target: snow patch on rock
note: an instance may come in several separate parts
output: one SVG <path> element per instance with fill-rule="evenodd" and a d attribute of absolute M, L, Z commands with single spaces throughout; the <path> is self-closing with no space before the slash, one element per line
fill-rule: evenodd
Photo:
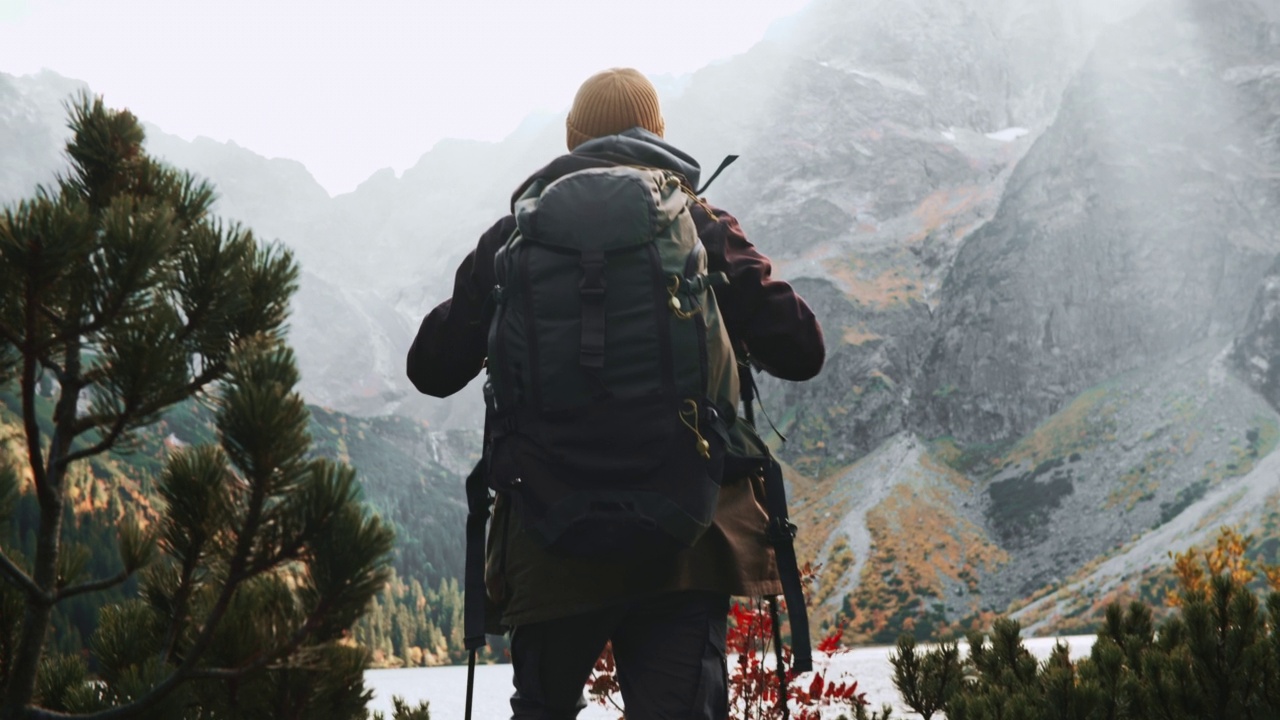
<path fill-rule="evenodd" d="M 923 97 L 927 95 L 926 90 L 912 79 L 899 77 L 885 73 L 851 66 L 845 61 L 837 60 L 819 61 L 819 66 L 836 70 L 875 82 L 888 89 L 896 90 Z"/>
<path fill-rule="evenodd" d="M 1029 129 L 1022 127 L 1012 127 L 1001 130 L 985 134 L 986 138 L 1002 142 L 1012 142 L 1030 133 Z"/>

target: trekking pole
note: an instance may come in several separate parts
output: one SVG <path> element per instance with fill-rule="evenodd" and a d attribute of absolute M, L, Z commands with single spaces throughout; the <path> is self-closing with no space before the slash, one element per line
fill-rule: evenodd
<path fill-rule="evenodd" d="M 476 662 L 477 650 L 473 649 L 469 653 L 468 671 L 467 678 L 467 687 L 465 705 L 465 720 L 471 720 L 472 716 L 472 708 L 474 685 L 475 666 Z"/>
<path fill-rule="evenodd" d="M 491 499 L 488 488 L 489 454 L 489 418 L 486 412 L 484 440 L 481 457 L 465 481 L 468 510 L 466 521 L 466 545 L 464 575 L 464 646 L 469 652 L 467 686 L 465 706 L 465 720 L 471 720 L 474 685 L 474 676 L 477 653 L 486 644 L 485 591 L 484 579 L 485 561 L 485 527 L 490 514 Z"/>

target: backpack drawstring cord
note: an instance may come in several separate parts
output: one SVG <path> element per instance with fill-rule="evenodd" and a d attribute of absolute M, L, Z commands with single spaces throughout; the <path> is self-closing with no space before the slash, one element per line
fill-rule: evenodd
<path fill-rule="evenodd" d="M 678 294 L 681 286 L 681 279 L 679 275 L 671 275 L 671 283 L 666 287 L 670 297 L 668 305 L 672 313 L 678 318 L 682 320 L 689 320 L 702 311 L 702 307 L 696 307 L 692 310 L 688 311 L 683 310 Z"/>
<path fill-rule="evenodd" d="M 682 409 L 679 413 L 680 420 L 684 424 L 692 431 L 697 438 L 697 449 L 700 455 L 705 459 L 710 459 L 710 447 L 708 442 L 701 434 L 697 427 L 698 421 L 698 406 L 696 401 L 692 399 L 687 399 L 683 401 L 687 409 Z M 690 414 L 692 417 L 692 423 L 687 419 Z"/>

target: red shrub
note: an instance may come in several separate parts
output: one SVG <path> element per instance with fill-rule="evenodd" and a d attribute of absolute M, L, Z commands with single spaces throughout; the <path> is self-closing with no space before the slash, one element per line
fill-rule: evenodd
<path fill-rule="evenodd" d="M 732 720 L 780 720 L 784 714 L 778 702 L 778 679 L 775 669 L 772 619 L 766 603 L 759 601 L 750 605 L 736 603 L 731 607 L 726 637 L 726 650 L 732 662 L 728 679 L 730 713 Z M 864 694 L 857 691 L 857 682 L 828 679 L 824 661 L 845 651 L 841 643 L 843 628 L 837 627 L 816 643 L 815 664 L 818 668 L 807 683 L 791 670 L 791 648 L 784 644 L 783 656 L 787 671 L 787 698 L 794 720 L 819 720 L 822 710 L 834 708 L 848 709 L 851 716 L 856 708 L 867 704 Z M 622 710 L 614 660 L 611 646 L 607 645 L 587 683 L 588 692 L 594 702 Z"/>

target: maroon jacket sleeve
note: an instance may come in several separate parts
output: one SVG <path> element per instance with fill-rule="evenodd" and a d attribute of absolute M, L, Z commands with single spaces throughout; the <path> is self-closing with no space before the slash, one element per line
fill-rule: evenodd
<path fill-rule="evenodd" d="M 702 206 L 694 206 L 693 215 L 701 239 L 708 252 L 708 270 L 725 272 L 730 282 L 715 289 L 717 302 L 731 339 L 747 348 L 755 362 L 769 374 L 786 380 L 804 381 L 817 375 L 825 361 L 825 347 L 821 327 L 812 310 L 787 282 L 771 278 L 771 262 L 747 240 L 737 220 L 731 215 L 717 208 L 710 208 L 715 218 Z"/>
<path fill-rule="evenodd" d="M 407 356 L 406 369 L 409 379 L 420 392 L 437 397 L 445 397 L 461 390 L 482 370 L 487 351 L 488 314 L 491 310 L 490 297 L 496 281 L 493 266 L 494 255 L 515 229 L 515 219 L 509 216 L 496 223 L 482 235 L 476 247 L 461 263 L 456 273 L 452 296 L 438 305 L 424 318 Z"/>

